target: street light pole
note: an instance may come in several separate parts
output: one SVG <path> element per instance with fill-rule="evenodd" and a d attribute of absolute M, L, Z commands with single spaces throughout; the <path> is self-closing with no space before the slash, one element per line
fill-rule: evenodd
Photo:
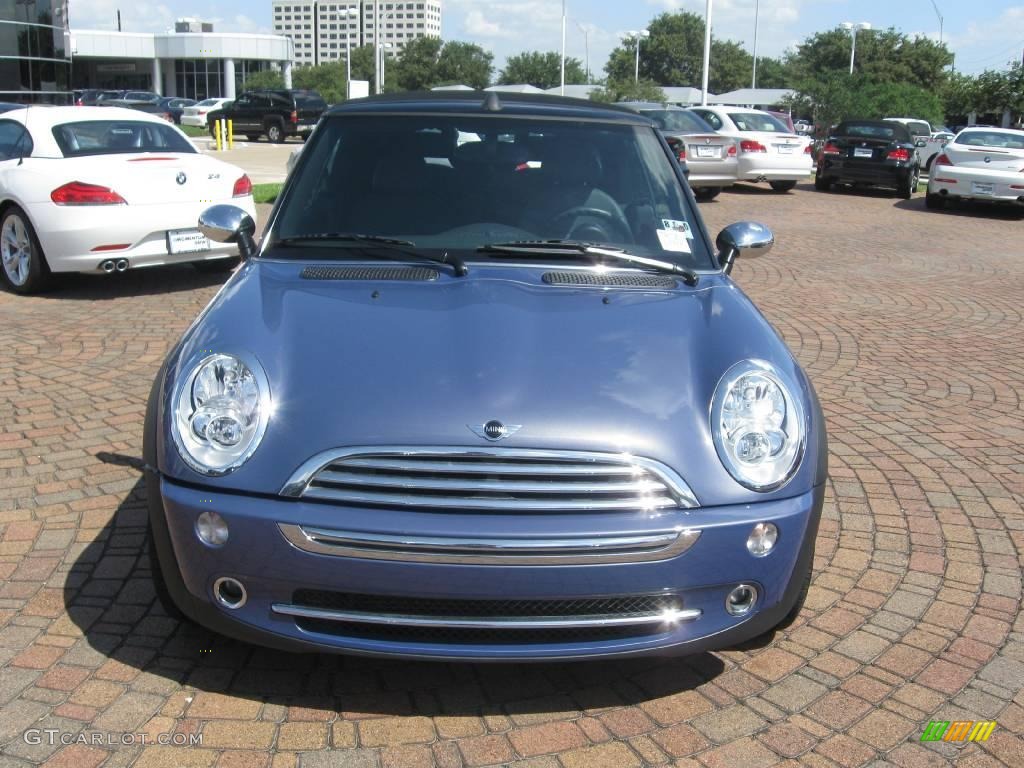
<path fill-rule="evenodd" d="M 640 44 L 641 40 L 650 36 L 650 31 L 645 29 L 638 31 L 630 31 L 625 34 L 625 38 L 634 40 L 635 44 L 635 83 L 638 83 L 639 79 L 639 64 Z"/>
<path fill-rule="evenodd" d="M 702 90 L 702 105 L 706 106 L 708 97 L 709 68 L 711 37 L 711 30 L 712 10 L 713 0 L 706 0 L 705 27 L 705 35 L 703 59 Z"/>
<path fill-rule="evenodd" d="M 374 0 L 373 12 L 374 30 L 374 43 L 375 55 L 374 68 L 375 86 L 374 90 L 376 94 L 382 93 L 381 86 L 381 71 L 378 47 L 381 41 L 380 34 L 379 0 Z"/>
<path fill-rule="evenodd" d="M 586 81 L 588 85 L 591 82 L 589 65 L 589 30 L 581 22 L 575 22 L 584 36 L 585 42 L 585 65 Z"/>
<path fill-rule="evenodd" d="M 943 40 L 943 17 L 935 1 L 936 0 L 932 0 L 933 8 L 938 18 L 939 22 L 939 43 L 941 44 Z"/>
<path fill-rule="evenodd" d="M 566 0 L 562 0 L 561 35 L 561 48 L 560 71 L 560 95 L 564 96 L 565 92 L 565 60 L 566 38 Z"/>
<path fill-rule="evenodd" d="M 346 29 L 346 100 L 351 99 L 351 30 L 347 28 Z M 358 18 L 360 17 L 359 7 L 347 9 L 343 16 L 346 20 L 346 28 L 350 24 L 348 20 L 354 15 Z M 357 22 L 357 29 L 361 24 L 361 20 Z"/>
<path fill-rule="evenodd" d="M 851 32 L 852 39 L 850 63 L 849 70 L 849 74 L 852 75 L 854 71 L 855 52 L 857 31 L 862 30 L 866 31 L 871 29 L 871 24 L 867 22 L 854 23 L 850 22 L 843 22 L 841 25 L 842 28 Z"/>
<path fill-rule="evenodd" d="M 752 83 L 751 88 L 756 89 L 757 64 L 758 44 L 759 3 L 759 0 L 755 0 L 755 21 L 754 32 L 753 55 Z"/>

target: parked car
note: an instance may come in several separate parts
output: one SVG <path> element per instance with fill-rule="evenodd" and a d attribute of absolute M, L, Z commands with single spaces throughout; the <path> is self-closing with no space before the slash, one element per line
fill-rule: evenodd
<path fill-rule="evenodd" d="M 92 104 L 94 106 L 101 105 L 106 101 L 123 99 L 123 98 L 127 91 L 121 90 L 101 90 L 96 93 L 95 98 Z"/>
<path fill-rule="evenodd" d="M 796 133 L 800 133 L 796 129 L 794 122 L 790 113 L 774 110 L 765 110 L 771 115 L 776 118 L 779 122 L 785 126 L 788 131 Z"/>
<path fill-rule="evenodd" d="M 180 125 L 183 112 L 186 107 L 194 106 L 197 102 L 191 99 L 176 97 L 163 97 L 158 103 L 161 108 L 170 115 L 173 122 Z"/>
<path fill-rule="evenodd" d="M 966 128 L 945 146 L 942 152 L 934 161 L 926 196 L 926 206 L 935 209 L 943 208 L 948 201 L 967 199 L 982 202 L 1024 204 L 1024 131 L 999 128 Z"/>
<path fill-rule="evenodd" d="M 876 120 L 847 120 L 835 127 L 819 153 L 814 187 L 819 191 L 829 191 L 834 184 L 866 185 L 893 188 L 905 199 L 910 199 L 917 189 L 920 172 L 918 150 L 926 142 L 922 136 L 912 136 L 906 127 L 896 122 Z"/>
<path fill-rule="evenodd" d="M 795 132 L 804 135 L 809 135 L 814 133 L 814 126 L 811 121 L 804 119 L 797 119 L 794 123 L 794 128 Z"/>
<path fill-rule="evenodd" d="M 680 107 L 643 102 L 621 102 L 620 106 L 630 109 L 654 120 L 682 163 L 686 164 L 688 181 L 697 199 L 708 200 L 717 197 L 723 187 L 729 186 L 737 181 L 737 150 L 735 141 L 716 133 L 710 125 L 697 115 Z"/>
<path fill-rule="evenodd" d="M 161 100 L 161 96 L 155 92 L 145 91 L 126 91 L 120 100 L 132 104 L 158 104 Z"/>
<path fill-rule="evenodd" d="M 0 113 L 7 112 L 16 109 L 25 108 L 27 105 L 11 102 L 0 102 Z"/>
<path fill-rule="evenodd" d="M 211 242 L 195 227 L 200 213 L 212 200 L 229 201 L 251 216 L 255 214 L 251 182 L 241 169 L 200 153 L 178 129 L 155 116 L 118 107 L 31 107 L 0 115 L 0 276 L 11 291 L 28 294 L 46 288 L 54 272 L 109 272 L 188 261 L 207 271 L 227 270 L 237 262 L 237 246 Z"/>
<path fill-rule="evenodd" d="M 180 124 L 193 127 L 205 128 L 208 127 L 208 119 L 209 113 L 218 110 L 224 105 L 230 102 L 230 99 L 220 98 L 209 98 L 201 101 L 193 105 L 184 108 L 180 120 Z"/>
<path fill-rule="evenodd" d="M 234 134 L 255 141 L 263 134 L 271 143 L 281 143 L 291 136 L 306 137 L 314 128 L 327 107 L 326 103 L 316 91 L 306 90 L 281 90 L 247 91 L 230 103 L 211 113 L 210 120 L 227 119 L 232 121 Z"/>
<path fill-rule="evenodd" d="M 953 134 L 946 130 L 942 130 L 943 126 L 933 127 L 928 121 L 914 118 L 889 117 L 884 120 L 900 123 L 905 126 L 915 139 L 915 143 L 919 138 L 924 140 L 924 145 L 917 148 L 921 167 L 926 172 L 930 172 L 931 166 L 936 156 L 941 152 L 943 147 Z"/>
<path fill-rule="evenodd" d="M 811 146 L 810 138 L 793 133 L 775 117 L 764 111 L 742 107 L 718 106 L 699 106 L 690 109 L 703 118 L 720 134 L 734 138 L 738 144 L 738 180 L 756 182 L 767 181 L 774 191 L 783 192 L 793 189 L 798 181 L 806 179 L 812 171 Z"/>
<path fill-rule="evenodd" d="M 257 248 L 248 214 L 228 204 L 204 212 L 200 228 L 214 240 L 238 243 L 248 259 L 175 346 L 154 380 L 145 422 L 143 452 L 155 587 L 167 609 L 228 635 L 279 648 L 435 659 L 539 660 L 700 651 L 731 646 L 793 620 L 807 594 L 826 478 L 826 427 L 811 384 L 778 334 L 729 277 L 735 258 L 766 253 L 774 238 L 761 224 L 733 224 L 710 240 L 677 162 L 650 121 L 622 108 L 544 96 L 447 91 L 352 100 L 326 113 L 282 191 L 271 227 Z"/>
<path fill-rule="evenodd" d="M 171 114 L 162 104 L 139 101 L 128 101 L 120 99 L 112 99 L 98 102 L 97 106 L 106 107 L 106 108 L 113 107 L 132 110 L 149 114 L 154 115 L 170 123 L 174 122 Z"/>

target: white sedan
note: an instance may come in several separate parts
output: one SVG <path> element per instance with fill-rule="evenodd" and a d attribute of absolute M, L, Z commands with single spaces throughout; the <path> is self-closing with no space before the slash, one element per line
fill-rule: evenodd
<path fill-rule="evenodd" d="M 231 203 L 255 217 L 251 180 L 240 168 L 200 153 L 180 130 L 158 117 L 133 110 L 114 107 L 26 107 L 0 114 L 0 276 L 9 288 L 22 294 L 44 289 L 53 272 L 118 272 L 138 268 L 191 261 L 205 271 L 230 270 L 238 261 L 238 246 L 211 242 L 196 229 L 200 212 L 217 203 Z"/>
<path fill-rule="evenodd" d="M 695 106 L 690 109 L 707 121 L 717 133 L 735 138 L 739 147 L 738 164 L 738 180 L 755 182 L 767 181 L 773 190 L 784 192 L 793 189 L 798 181 L 807 180 L 813 168 L 810 137 L 797 135 L 775 117 L 767 112 L 750 108 L 730 106 Z"/>
<path fill-rule="evenodd" d="M 944 146 L 942 151 L 933 162 L 926 195 L 926 206 L 935 209 L 944 207 L 947 201 L 958 199 L 969 199 L 981 201 L 1024 204 L 1024 131 L 998 128 L 966 128 Z"/>
<path fill-rule="evenodd" d="M 209 113 L 219 109 L 225 104 L 231 101 L 231 99 L 221 98 L 211 98 L 200 101 L 196 104 L 187 107 L 183 109 L 180 121 L 182 125 L 194 127 L 207 128 L 207 117 Z"/>

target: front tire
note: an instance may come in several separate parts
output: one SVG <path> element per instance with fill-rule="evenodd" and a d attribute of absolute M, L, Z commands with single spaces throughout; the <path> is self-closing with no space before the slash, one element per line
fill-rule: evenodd
<path fill-rule="evenodd" d="M 52 276 L 36 234 L 27 215 L 18 206 L 10 206 L 0 218 L 0 274 L 9 289 L 20 294 L 33 294 L 44 290 L 51 284 Z"/>
<path fill-rule="evenodd" d="M 770 181 L 770 187 L 775 191 L 781 193 L 785 193 L 790 191 L 796 187 L 796 181 Z"/>

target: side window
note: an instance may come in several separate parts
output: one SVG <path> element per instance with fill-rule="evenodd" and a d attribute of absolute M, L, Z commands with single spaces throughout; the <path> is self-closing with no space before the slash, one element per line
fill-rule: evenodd
<path fill-rule="evenodd" d="M 713 112 L 702 110 L 693 110 L 699 115 L 707 121 L 716 131 L 721 129 L 723 124 L 721 118 Z"/>
<path fill-rule="evenodd" d="M 21 124 L 13 121 L 0 121 L 0 162 L 30 155 L 32 150 L 33 144 L 30 136 Z"/>
<path fill-rule="evenodd" d="M 251 106 L 257 109 L 264 110 L 268 109 L 270 107 L 271 101 L 266 95 L 253 95 Z"/>

